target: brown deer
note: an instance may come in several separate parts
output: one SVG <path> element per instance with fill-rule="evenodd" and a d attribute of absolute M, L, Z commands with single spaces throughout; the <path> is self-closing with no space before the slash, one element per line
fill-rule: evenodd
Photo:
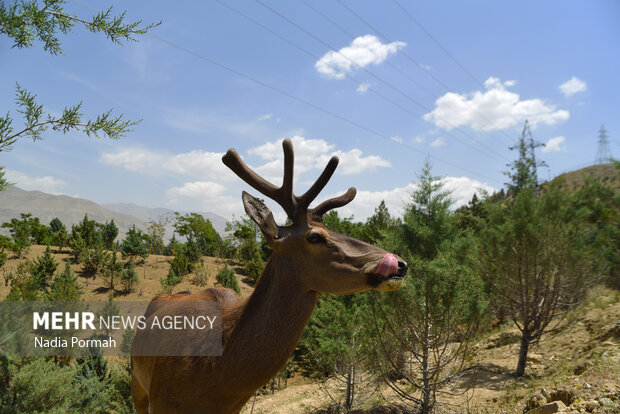
<path fill-rule="evenodd" d="M 285 364 L 292 353 L 316 304 L 318 293 L 349 294 L 365 290 L 394 291 L 400 286 L 407 272 L 407 263 L 375 246 L 328 230 L 322 223 L 322 216 L 330 210 L 345 205 L 353 200 L 357 190 L 351 188 L 342 196 L 330 199 L 309 210 L 309 205 L 329 181 L 338 163 L 338 157 L 333 157 L 315 183 L 301 196 L 293 195 L 293 145 L 287 138 L 283 141 L 284 159 L 283 185 L 278 188 L 250 170 L 232 148 L 224 155 L 223 162 L 244 181 L 264 195 L 275 201 L 283 208 L 292 224 L 285 226 L 276 225 L 272 213 L 262 201 L 244 192 L 242 196 L 245 211 L 261 230 L 273 253 L 251 296 L 242 300 L 230 289 L 210 289 L 194 294 L 158 295 L 148 308 L 165 306 L 168 313 L 174 313 L 174 306 L 189 305 L 188 301 L 207 300 L 220 302 L 222 309 L 222 355 L 214 357 L 178 357 L 132 356 L 132 397 L 139 413 L 208 413 L 223 414 L 238 413 L 257 389 L 268 382 Z M 148 346 L 148 341 L 138 332 L 132 346 Z"/>

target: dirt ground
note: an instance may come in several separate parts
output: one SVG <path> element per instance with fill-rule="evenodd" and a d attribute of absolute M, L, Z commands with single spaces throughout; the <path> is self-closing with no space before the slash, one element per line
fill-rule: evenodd
<path fill-rule="evenodd" d="M 170 268 L 169 261 L 172 257 L 157 255 L 149 255 L 143 264 L 137 264 L 136 269 L 139 276 L 139 282 L 131 293 L 125 293 L 120 290 L 120 285 L 114 293 L 116 301 L 149 301 L 162 290 L 159 280 L 166 277 Z M 227 265 L 235 270 L 242 297 L 249 296 L 254 289 L 242 274 L 241 264 L 228 260 L 218 259 L 211 257 L 203 257 L 204 263 L 210 273 L 206 286 L 201 287 L 190 283 L 195 274 L 190 274 L 184 277 L 182 282 L 173 288 L 174 292 L 184 291 L 197 292 L 215 286 L 215 276 L 218 270 Z M 84 288 L 83 301 L 104 301 L 108 299 L 111 290 L 104 288 L 101 279 L 97 276 L 93 278 L 85 276 L 82 271 L 82 265 L 71 264 L 71 268 Z M 71 256 L 66 248 L 63 253 L 59 253 L 56 247 L 52 247 L 52 252 L 55 259 L 59 264 L 57 271 L 63 270 L 66 262 L 70 261 Z M 43 255 L 46 246 L 32 246 L 26 257 L 32 259 Z M 7 273 L 14 271 L 18 263 L 24 260 L 10 257 L 4 267 Z M 6 286 L 3 279 L 0 279 L 0 300 L 6 298 L 10 291 L 10 286 Z"/>
<path fill-rule="evenodd" d="M 519 346 L 517 329 L 508 325 L 478 339 L 468 372 L 448 390 L 459 394 L 442 399 L 438 412 L 445 413 L 522 413 L 527 399 L 543 387 L 550 392 L 560 389 L 570 389 L 577 397 L 575 404 L 597 398 L 608 397 L 615 402 L 615 406 L 596 409 L 595 413 L 620 413 L 620 292 L 598 287 L 583 305 L 571 314 L 562 328 L 548 335 L 530 350 L 525 378 L 516 379 L 512 374 L 517 364 Z M 309 413 L 330 405 L 330 399 L 318 386 L 299 376 L 289 380 L 287 389 L 256 396 L 256 401 L 250 400 L 241 413 L 250 414 L 254 402 L 254 414 L 267 414 Z M 170 257 L 150 255 L 144 263 L 137 266 L 140 281 L 131 293 L 115 292 L 115 299 L 121 301 L 148 301 L 162 290 L 158 280 L 167 276 Z M 194 292 L 214 286 L 216 272 L 226 264 L 235 269 L 243 297 L 250 295 L 253 288 L 243 275 L 239 263 L 204 257 L 205 264 L 211 273 L 205 287 L 196 286 L 190 282 L 194 275 L 188 275 L 174 288 L 175 292 L 187 290 Z M 100 278 L 85 277 L 81 272 L 81 265 L 70 265 L 85 289 L 84 301 L 106 301 L 111 291 L 102 286 Z M 364 408 L 398 401 L 386 386 Z M 70 256 L 66 253 L 54 252 L 56 260 L 60 262 L 59 270 L 63 269 Z M 31 246 L 28 258 L 40 257 L 46 248 L 42 246 Z M 0 278 L 0 300 L 8 295 L 10 288 Z M 5 265 L 6 272 L 11 272 L 20 261 L 12 257 Z"/>

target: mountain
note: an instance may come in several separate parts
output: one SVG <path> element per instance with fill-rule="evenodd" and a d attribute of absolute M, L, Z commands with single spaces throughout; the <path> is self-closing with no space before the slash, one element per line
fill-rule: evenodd
<path fill-rule="evenodd" d="M 63 195 L 54 195 L 36 191 L 26 191 L 12 185 L 4 191 L 0 191 L 0 224 L 9 221 L 13 218 L 19 218 L 21 213 L 30 213 L 34 217 L 38 217 L 42 224 L 48 225 L 53 218 L 58 217 L 67 227 L 70 231 L 71 225 L 80 222 L 86 213 L 91 220 L 103 223 L 113 220 L 119 229 L 119 237 L 123 238 L 127 231 L 134 225 L 140 229 L 145 230 L 148 221 L 170 216 L 174 217 L 174 210 L 162 208 L 150 208 L 132 204 L 124 203 L 100 205 L 92 201 Z M 227 220 L 219 215 L 208 213 L 199 213 L 211 221 L 215 230 L 223 236 Z M 166 230 L 166 239 L 171 238 L 173 231 L 173 220 L 169 220 Z M 0 229 L 0 234 L 8 234 L 7 229 Z"/>
<path fill-rule="evenodd" d="M 146 222 L 134 216 L 111 211 L 92 201 L 63 195 L 53 195 L 37 191 L 26 191 L 12 185 L 4 191 L 0 191 L 0 223 L 8 222 L 12 218 L 19 218 L 21 213 L 30 213 L 34 217 L 38 217 L 42 224 L 48 225 L 53 218 L 58 217 L 67 227 L 70 231 L 71 225 L 80 222 L 86 213 L 91 220 L 103 223 L 113 220 L 119 229 L 119 236 L 123 237 L 128 230 L 134 225 L 141 229 L 146 229 Z"/>
<path fill-rule="evenodd" d="M 116 203 L 114 204 L 102 204 L 102 207 L 114 212 L 134 216 L 145 222 L 152 220 L 158 220 L 167 217 L 174 217 L 175 210 L 163 208 L 151 208 L 138 205 L 131 203 Z M 197 212 L 197 213 L 210 220 L 214 228 L 220 235 L 224 235 L 227 219 L 214 213 L 206 212 Z M 178 211 L 183 214 L 188 212 L 182 211 Z"/>

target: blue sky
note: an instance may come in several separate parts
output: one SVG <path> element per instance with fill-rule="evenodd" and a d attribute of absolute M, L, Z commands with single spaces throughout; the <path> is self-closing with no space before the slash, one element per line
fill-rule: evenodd
<path fill-rule="evenodd" d="M 502 173 L 517 154 L 507 149 L 519 137 L 525 119 L 529 119 L 535 139 L 548 145 L 536 154 L 550 166 L 538 172 L 543 179 L 594 162 L 599 127 L 604 124 L 610 135 L 612 153 L 619 154 L 620 3 L 616 1 L 467 1 L 399 2 L 387 1 L 230 1 L 226 6 L 214 0 L 184 4 L 166 1 L 99 2 L 85 1 L 67 3 L 66 11 L 84 18 L 112 4 L 118 13 L 126 9 L 128 20 L 163 21 L 153 32 L 121 47 L 77 25 L 70 35 L 61 36 L 65 55 L 51 56 L 40 48 L 16 49 L 6 37 L 0 37 L 0 112 L 17 115 L 13 100 L 15 82 L 38 95 L 38 99 L 52 114 L 82 100 L 85 114 L 92 116 L 109 109 L 130 119 L 143 119 L 133 132 L 119 141 L 89 138 L 76 133 L 64 135 L 50 131 L 37 143 L 25 138 L 0 156 L 9 179 L 22 188 L 87 198 L 100 203 L 130 202 L 146 206 L 215 212 L 228 218 L 242 212 L 240 191 L 249 188 L 220 163 L 221 154 L 233 146 L 255 170 L 276 181 L 281 177 L 282 154 L 279 142 L 285 137 L 293 137 L 296 153 L 296 190 L 302 194 L 334 153 L 342 159 L 337 172 L 320 197 L 334 196 L 355 185 L 359 197 L 342 211 L 363 220 L 385 198 L 392 213 L 398 213 L 427 156 L 436 175 L 443 176 L 458 203 L 465 203 L 477 189 L 500 189 L 506 180 Z M 273 207 L 277 217 L 282 218 L 281 209 Z"/>

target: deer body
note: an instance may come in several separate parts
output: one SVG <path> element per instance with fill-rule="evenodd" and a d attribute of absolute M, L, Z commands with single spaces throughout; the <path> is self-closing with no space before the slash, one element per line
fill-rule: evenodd
<path fill-rule="evenodd" d="M 132 394 L 138 413 L 206 413 L 223 414 L 238 413 L 255 391 L 277 374 L 291 355 L 315 306 L 319 292 L 347 294 L 369 289 L 390 291 L 398 288 L 406 272 L 406 264 L 383 250 L 379 248 L 327 230 L 320 222 L 322 213 L 351 201 L 355 193 L 350 190 L 344 196 L 326 201 L 313 210 L 308 210 L 307 206 L 329 179 L 336 165 L 332 160 L 315 185 L 302 197 L 292 196 L 292 144 L 286 139 L 283 144 L 285 152 L 285 178 L 280 190 L 292 199 L 284 198 L 243 164 L 239 159 L 224 158 L 226 164 L 248 183 L 280 203 L 293 221 L 293 226 L 278 227 L 267 207 L 259 200 L 244 192 L 243 199 L 246 212 L 258 224 L 274 251 L 251 296 L 242 300 L 230 289 L 210 289 L 194 294 L 159 295 L 149 306 L 163 307 L 170 313 L 174 313 L 175 306 L 181 302 L 196 300 L 213 300 L 222 304 L 222 355 L 218 357 L 202 357 L 180 356 L 172 357 L 132 356 Z M 138 333 L 133 346 L 147 346 L 149 342 Z"/>

